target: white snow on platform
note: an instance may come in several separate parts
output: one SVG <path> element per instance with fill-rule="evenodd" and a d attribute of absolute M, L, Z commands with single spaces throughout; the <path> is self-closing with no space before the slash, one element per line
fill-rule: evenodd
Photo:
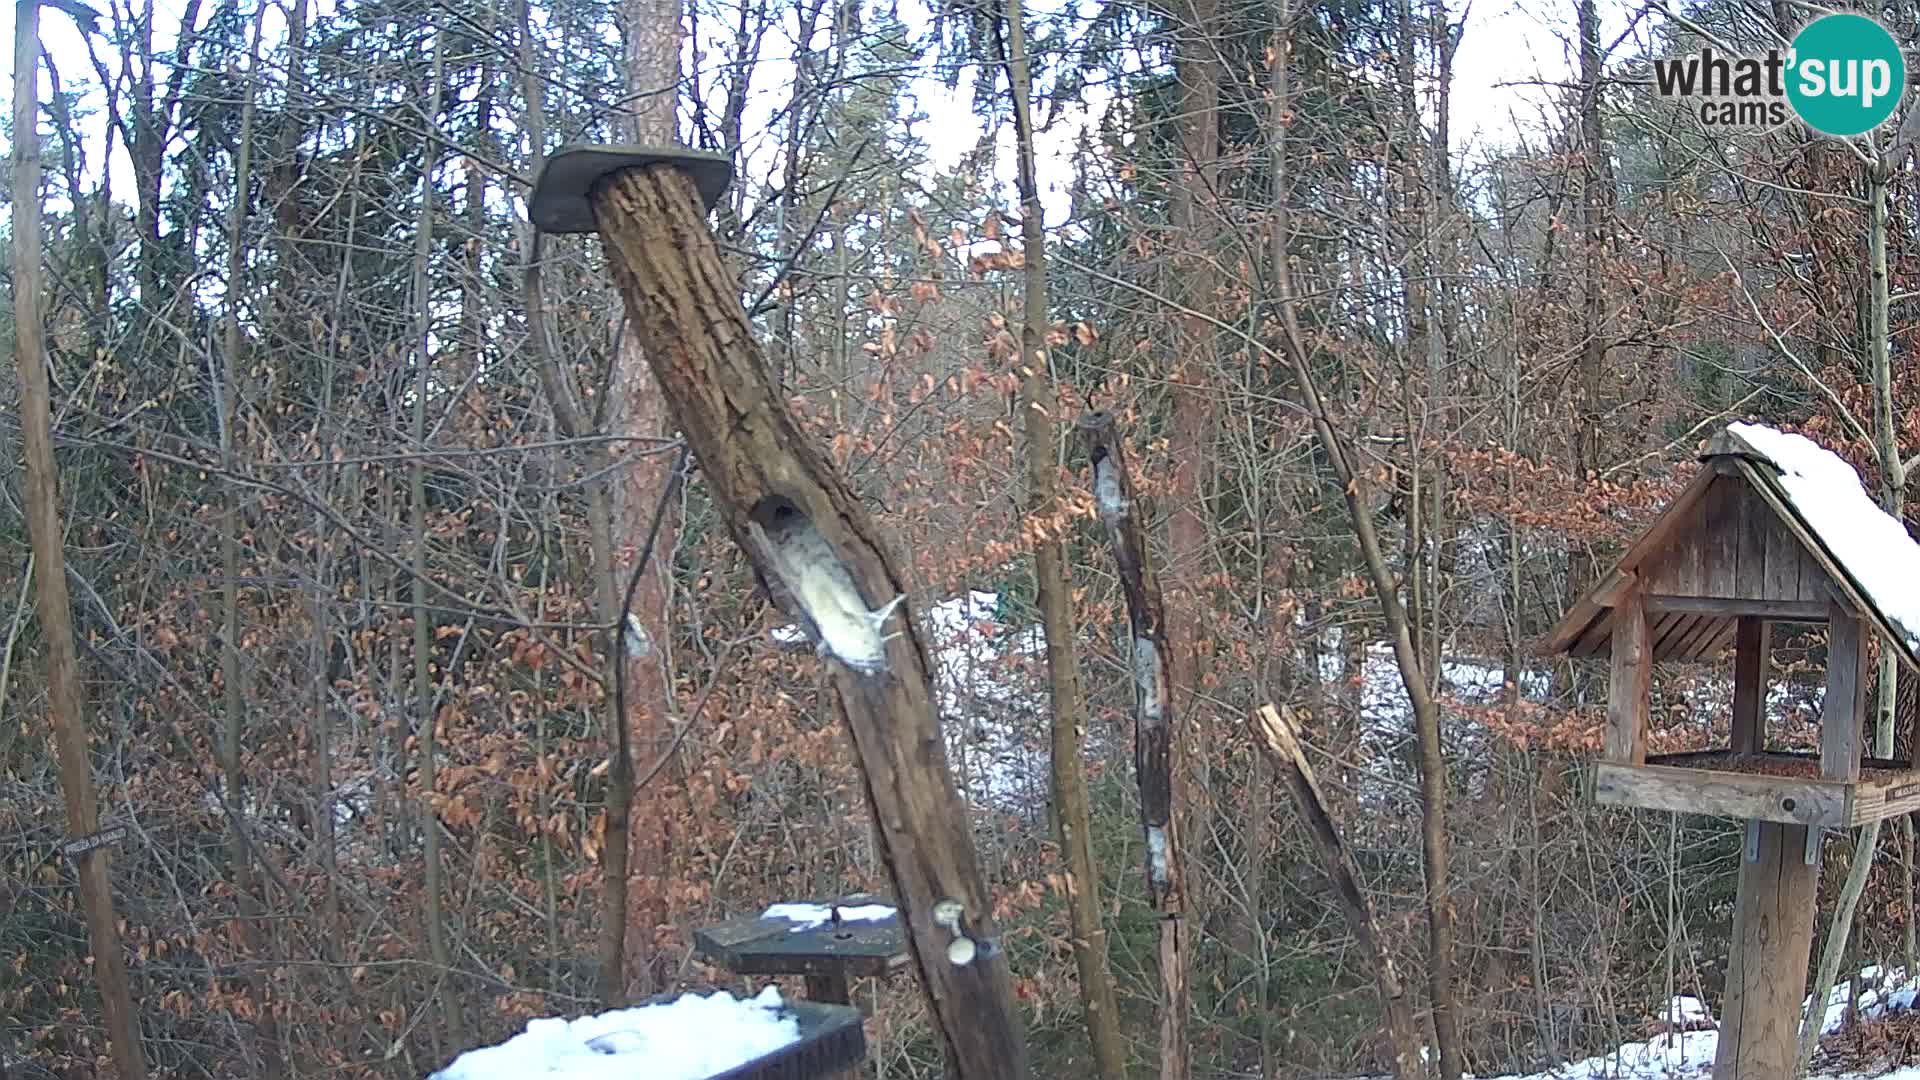
<path fill-rule="evenodd" d="M 524 1032 L 496 1046 L 469 1051 L 427 1080 L 619 1080 L 702 1080 L 783 1048 L 799 1039 L 798 1021 L 785 1011 L 778 990 L 770 986 L 751 999 L 737 999 L 728 993 L 688 994 L 666 1003 L 616 1010 L 570 1020 L 551 1017 L 530 1019 Z"/>

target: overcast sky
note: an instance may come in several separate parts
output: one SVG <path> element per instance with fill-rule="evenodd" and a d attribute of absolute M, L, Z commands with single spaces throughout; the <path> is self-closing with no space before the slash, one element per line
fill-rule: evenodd
<path fill-rule="evenodd" d="M 1452 101 L 1452 142 L 1460 153 L 1513 145 L 1523 131 L 1533 137 L 1542 131 L 1543 108 L 1555 89 L 1550 84 L 1568 82 L 1576 66 L 1569 32 L 1575 0 L 1474 0 L 1456 62 Z M 913 97 L 930 120 L 916 129 L 932 142 L 936 160 L 949 164 L 976 143 L 980 127 L 969 111 L 964 88 L 955 95 L 933 81 L 916 86 Z M 1061 193 L 1071 178 L 1066 161 L 1078 125 L 1063 121 L 1043 139 L 1041 173 L 1051 224 L 1065 211 Z M 64 13 L 42 10 L 42 37 L 65 82 L 92 75 L 78 35 Z M 1630 8 L 1603 0 L 1604 37 L 1609 46 L 1626 26 Z M 768 105 L 785 94 L 778 55 L 765 67 L 762 96 Z M 130 177 L 123 148 L 115 148 L 115 188 L 129 191 Z M 1003 133 L 1001 179 L 1011 187 L 1011 134 Z M 14 5 L 0 3 L 0 37 L 11 42 Z M 764 139 L 753 156 L 759 159 L 776 148 Z M 790 41 L 769 45 L 770 55 L 790 51 Z M 89 165 L 98 169 L 99 141 L 95 135 Z M 164 13 L 178 8 L 180 0 L 160 0 L 165 24 Z M 766 175 L 765 166 L 749 169 L 749 174 Z M 167 46 L 170 35 L 163 32 L 157 45 Z"/>

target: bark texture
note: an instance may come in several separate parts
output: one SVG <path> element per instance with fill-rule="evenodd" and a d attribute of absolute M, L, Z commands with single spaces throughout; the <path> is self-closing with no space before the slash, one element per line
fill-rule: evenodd
<path fill-rule="evenodd" d="M 866 510 L 787 413 L 741 306 L 738 278 L 722 259 L 691 179 L 668 165 L 625 170 L 598 185 L 593 201 L 613 274 L 674 423 L 685 433 L 721 519 L 780 600 L 793 602 L 776 559 L 750 515 L 777 502 L 791 507 L 824 542 L 866 604 L 877 609 L 906 592 L 904 576 L 879 546 Z M 908 612 L 898 634 L 882 644 L 879 670 L 869 673 L 829 660 L 860 764 L 909 949 L 930 1001 L 930 1017 L 960 1077 L 1024 1077 L 1028 1059 L 1006 962 L 973 844 L 968 810 L 952 783 L 930 687 L 929 660 Z M 934 904 L 957 901 L 960 930 L 981 946 L 968 964 L 949 960 L 953 931 L 934 922 Z"/>
<path fill-rule="evenodd" d="M 1158 918 L 1158 956 L 1161 976 L 1160 1023 L 1160 1070 L 1163 1080 L 1188 1076 L 1191 1056 L 1187 1031 L 1189 950 L 1187 908 L 1177 807 L 1180 776 L 1171 658 L 1162 597 L 1148 552 L 1116 426 L 1110 414 L 1094 413 L 1079 421 L 1091 464 L 1096 502 L 1109 538 L 1129 612 L 1135 703 L 1135 758 L 1146 852 L 1147 897 Z"/>

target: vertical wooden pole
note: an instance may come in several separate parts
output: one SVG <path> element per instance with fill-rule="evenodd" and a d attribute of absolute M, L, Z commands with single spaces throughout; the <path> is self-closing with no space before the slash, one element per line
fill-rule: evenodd
<path fill-rule="evenodd" d="M 1796 1037 L 1812 940 L 1817 891 L 1816 868 L 1805 862 L 1806 827 L 1759 821 L 1759 859 L 1741 865 L 1728 975 L 1713 1080 L 1780 1080 L 1791 1075 L 1796 1059 Z"/>
<path fill-rule="evenodd" d="M 809 974 L 805 976 L 806 995 L 809 1000 L 833 1004 L 846 1005 L 851 1003 L 850 981 L 844 972 L 834 972 L 823 974 Z"/>
<path fill-rule="evenodd" d="M 1759 617 L 1741 616 L 1737 620 L 1735 672 L 1731 741 L 1731 749 L 1737 754 L 1756 754 L 1765 751 L 1765 705 L 1768 681 L 1771 624 Z"/>
<path fill-rule="evenodd" d="M 1827 680 L 1821 723 L 1821 772 L 1823 778 L 1857 781 L 1860 775 L 1860 742 L 1864 710 L 1863 648 L 1861 623 L 1850 607 L 1834 600 L 1830 606 Z"/>
<path fill-rule="evenodd" d="M 1641 594 L 1636 586 L 1615 607 L 1611 644 L 1611 670 L 1605 750 L 1605 759 L 1610 762 L 1639 765 L 1645 763 L 1653 660 L 1649 630 Z"/>

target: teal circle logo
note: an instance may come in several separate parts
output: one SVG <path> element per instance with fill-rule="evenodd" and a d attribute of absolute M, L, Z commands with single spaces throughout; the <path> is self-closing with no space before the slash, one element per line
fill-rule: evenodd
<path fill-rule="evenodd" d="M 1816 131 L 1833 137 L 1848 137 L 1865 133 L 1887 121 L 1893 114 L 1906 87 L 1906 65 L 1897 41 L 1889 31 L 1873 20 L 1857 14 L 1832 14 L 1811 21 L 1794 37 L 1786 90 L 1790 103 L 1801 119 Z"/>

